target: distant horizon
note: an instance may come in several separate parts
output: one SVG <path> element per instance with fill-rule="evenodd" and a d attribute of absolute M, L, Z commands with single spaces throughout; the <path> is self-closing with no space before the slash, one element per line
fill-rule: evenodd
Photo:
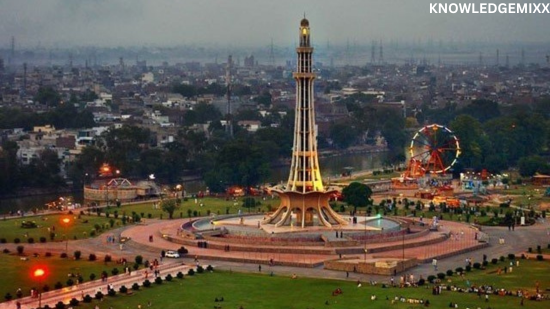
<path fill-rule="evenodd" d="M 429 0 L 395 0 L 390 2 L 382 0 L 349 0 L 337 2 L 326 0 L 305 0 L 298 3 L 290 0 L 269 1 L 241 0 L 230 1 L 216 0 L 193 1 L 167 0 L 87 0 L 83 1 L 65 0 L 0 0 L 0 48 L 11 49 L 11 36 L 15 37 L 16 49 L 33 49 L 39 46 L 50 48 L 71 47 L 77 48 L 100 47 L 143 47 L 214 46 L 218 48 L 251 48 L 270 45 L 272 40 L 276 46 L 292 46 L 296 42 L 299 22 L 305 13 L 311 24 L 312 42 L 318 44 L 346 45 L 351 44 L 369 45 L 373 41 L 432 42 L 474 42 L 496 44 L 548 44 L 550 49 L 550 20 L 547 14 L 429 14 Z"/>

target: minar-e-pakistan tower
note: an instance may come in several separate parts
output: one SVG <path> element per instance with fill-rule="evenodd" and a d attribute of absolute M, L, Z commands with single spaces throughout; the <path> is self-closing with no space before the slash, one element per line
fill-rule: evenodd
<path fill-rule="evenodd" d="M 271 189 L 280 196 L 281 203 L 278 209 L 263 222 L 280 226 L 299 226 L 303 228 L 307 226 L 322 226 L 331 227 L 335 225 L 346 225 L 347 221 L 342 218 L 330 208 L 328 202 L 331 194 L 336 191 L 324 188 L 320 172 L 317 149 L 313 85 L 315 75 L 312 71 L 313 58 L 312 60 L 313 48 L 310 44 L 310 32 L 309 21 L 304 18 L 300 22 L 299 45 L 296 49 L 298 55 L 297 70 L 293 75 L 296 82 L 296 100 L 294 138 L 290 173 L 286 186 L 278 186 Z"/>

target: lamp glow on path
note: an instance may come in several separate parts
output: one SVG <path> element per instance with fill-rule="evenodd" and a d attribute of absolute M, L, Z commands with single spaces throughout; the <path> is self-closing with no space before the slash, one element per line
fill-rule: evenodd
<path fill-rule="evenodd" d="M 65 217 L 61 219 L 61 221 L 65 227 L 65 231 L 66 245 L 65 252 L 67 255 L 68 257 L 68 227 L 71 222 L 72 221 L 70 217 Z"/>

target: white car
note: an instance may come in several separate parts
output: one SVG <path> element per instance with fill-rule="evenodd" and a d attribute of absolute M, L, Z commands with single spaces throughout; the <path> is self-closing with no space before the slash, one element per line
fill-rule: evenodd
<path fill-rule="evenodd" d="M 165 256 L 165 257 L 170 258 L 179 258 L 180 256 L 180 255 L 177 251 L 170 250 L 166 251 Z"/>

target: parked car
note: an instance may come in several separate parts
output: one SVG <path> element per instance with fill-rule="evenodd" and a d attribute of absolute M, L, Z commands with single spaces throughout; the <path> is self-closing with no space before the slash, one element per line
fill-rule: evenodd
<path fill-rule="evenodd" d="M 179 258 L 180 256 L 180 255 L 177 251 L 170 250 L 166 251 L 165 256 L 165 257 L 170 258 Z"/>

